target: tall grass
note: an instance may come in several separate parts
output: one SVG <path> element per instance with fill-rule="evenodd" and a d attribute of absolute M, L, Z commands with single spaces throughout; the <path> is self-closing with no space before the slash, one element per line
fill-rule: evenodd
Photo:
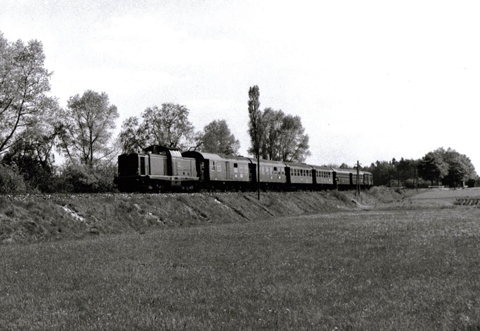
<path fill-rule="evenodd" d="M 0 324 L 7 330 L 335 330 L 475 330 L 480 327 L 480 220 L 480 210 L 452 208 L 439 210 L 393 211 L 366 211 L 288 218 L 252 223 L 214 225 L 179 229 L 168 229 L 154 233 L 101 237 L 87 240 L 0 247 L 2 265 L 0 271 Z"/>

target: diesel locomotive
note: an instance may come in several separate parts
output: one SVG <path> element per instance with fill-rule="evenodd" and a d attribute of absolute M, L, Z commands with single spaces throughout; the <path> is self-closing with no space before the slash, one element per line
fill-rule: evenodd
<path fill-rule="evenodd" d="M 282 191 L 303 190 L 352 189 L 358 186 L 368 189 L 373 186 L 373 175 L 369 172 L 361 171 L 357 173 L 357 169 L 338 169 L 301 163 L 260 160 L 259 176 L 257 162 L 255 158 L 231 156 L 193 151 L 180 152 L 180 150 L 157 145 L 153 145 L 145 149 L 143 153 L 137 153 L 123 154 L 118 157 L 118 174 L 114 181 L 121 192 L 164 192 L 209 190 L 232 191 L 245 191 L 256 190 L 259 184 L 262 190 Z"/>

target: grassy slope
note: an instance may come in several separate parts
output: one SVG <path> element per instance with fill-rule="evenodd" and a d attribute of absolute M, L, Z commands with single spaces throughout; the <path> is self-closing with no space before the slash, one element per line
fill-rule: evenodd
<path fill-rule="evenodd" d="M 359 206 L 351 201 L 354 197 L 353 193 L 333 192 L 325 192 L 299 193 L 263 193 L 259 202 L 256 193 L 177 194 L 159 195 L 81 195 L 27 196 L 0 196 L 0 244 L 60 240 L 75 238 L 83 238 L 94 235 L 115 234 L 137 232 L 146 232 L 156 229 L 174 227 L 181 227 L 210 224 L 248 222 L 282 216 L 312 214 L 349 208 L 358 208 Z M 373 190 L 369 195 L 363 194 L 361 198 L 357 199 L 359 203 L 370 204 L 378 203 Z"/>

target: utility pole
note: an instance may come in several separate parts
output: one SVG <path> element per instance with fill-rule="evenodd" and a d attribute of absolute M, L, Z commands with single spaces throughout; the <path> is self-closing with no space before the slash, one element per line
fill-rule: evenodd
<path fill-rule="evenodd" d="M 360 196 L 360 168 L 359 170 L 360 166 L 358 159 L 357 162 L 357 167 L 356 165 L 357 172 L 356 176 L 357 176 L 356 186 L 357 196 Z"/>

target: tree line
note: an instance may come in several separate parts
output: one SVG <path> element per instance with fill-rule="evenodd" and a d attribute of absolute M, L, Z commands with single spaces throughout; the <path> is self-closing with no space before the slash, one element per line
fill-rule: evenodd
<path fill-rule="evenodd" d="M 0 31 L 0 193 L 33 192 L 108 192 L 114 190 L 113 179 L 116 172 L 116 162 L 118 154 L 136 152 L 155 144 L 183 150 L 192 149 L 205 152 L 229 155 L 238 155 L 240 143 L 231 132 L 225 119 L 214 120 L 197 133 L 188 118 L 189 110 L 183 105 L 168 103 L 147 107 L 140 115 L 127 118 L 122 124 L 119 136 L 113 137 L 119 115 L 117 107 L 110 103 L 107 93 L 90 90 L 72 96 L 68 99 L 66 107 L 62 108 L 55 97 L 50 95 L 50 80 L 53 73 L 46 69 L 42 43 L 36 40 L 9 42 Z M 267 159 L 303 162 L 308 154 L 308 135 L 304 134 L 300 118 L 286 114 L 282 111 L 268 108 L 258 112 L 260 117 L 258 134 L 262 156 Z M 55 152 L 66 160 L 61 166 L 55 165 Z"/>
<path fill-rule="evenodd" d="M 369 166 L 361 168 L 373 174 L 375 185 L 381 185 L 395 187 L 402 187 L 413 188 L 433 186 L 462 187 L 460 186 L 480 186 L 480 180 L 471 161 L 466 155 L 462 154 L 451 148 L 445 149 L 441 147 L 433 151 L 428 152 L 421 159 L 404 159 L 396 160 L 395 158 L 390 161 L 377 161 Z"/>

